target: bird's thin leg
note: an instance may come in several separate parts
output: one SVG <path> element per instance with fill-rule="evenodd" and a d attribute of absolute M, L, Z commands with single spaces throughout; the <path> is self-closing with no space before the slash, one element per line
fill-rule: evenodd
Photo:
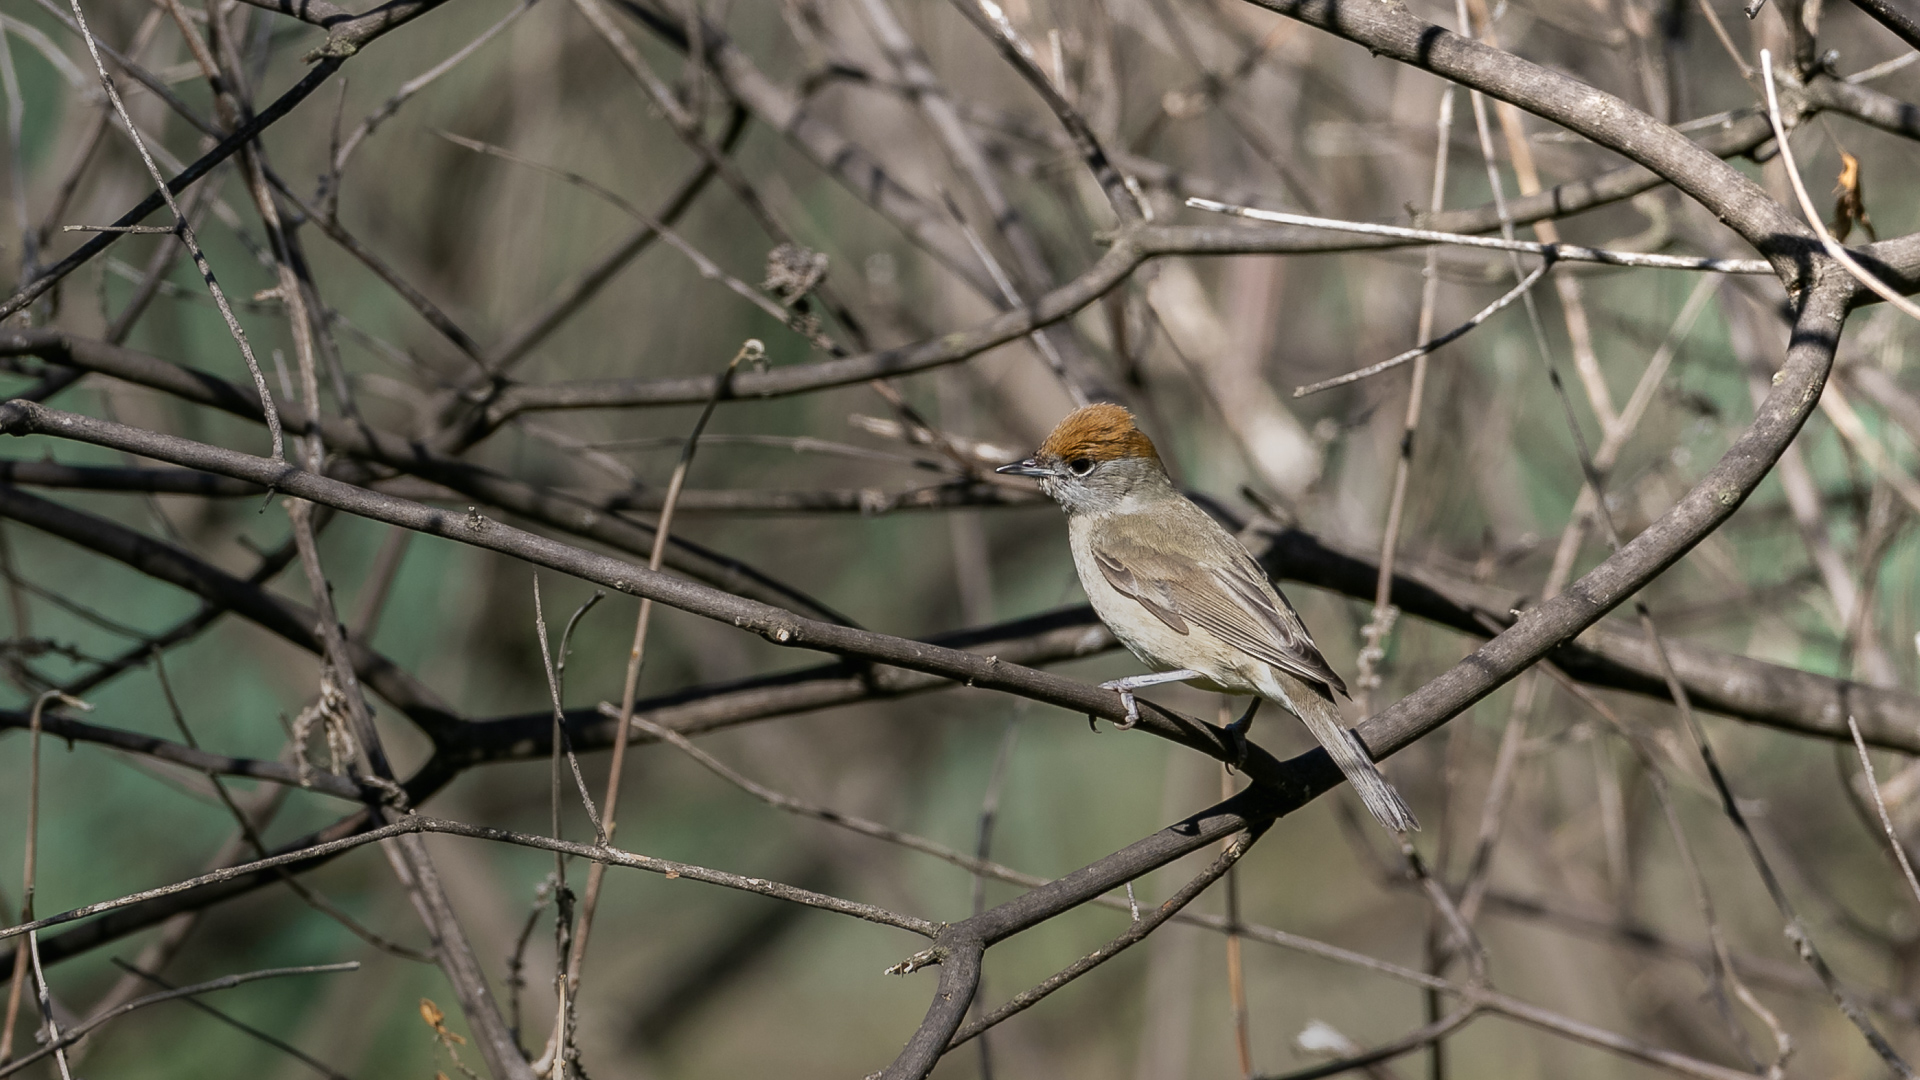
<path fill-rule="evenodd" d="M 1185 681 L 1202 677 L 1202 673 L 1186 669 L 1146 674 L 1113 680 L 1100 684 L 1101 688 L 1118 691 L 1126 711 L 1126 720 L 1115 725 L 1118 730 L 1128 730 L 1139 723 L 1139 714 L 1134 690 L 1165 683 Z"/>

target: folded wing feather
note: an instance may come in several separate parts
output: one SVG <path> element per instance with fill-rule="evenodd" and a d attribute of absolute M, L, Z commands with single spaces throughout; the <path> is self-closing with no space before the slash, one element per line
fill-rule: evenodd
<path fill-rule="evenodd" d="M 1179 633 L 1186 635 L 1195 624 L 1237 649 L 1319 687 L 1348 693 L 1344 683 L 1321 655 L 1294 609 L 1271 585 L 1250 555 L 1238 550 L 1229 560 L 1201 563 L 1202 574 L 1192 574 L 1193 561 L 1185 556 L 1171 555 L 1146 544 L 1124 540 L 1109 533 L 1103 536 L 1095 560 L 1105 578 L 1117 591 L 1141 603 L 1154 616 Z"/>

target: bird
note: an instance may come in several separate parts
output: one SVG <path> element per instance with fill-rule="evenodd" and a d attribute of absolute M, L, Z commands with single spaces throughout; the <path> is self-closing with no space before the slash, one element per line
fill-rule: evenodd
<path fill-rule="evenodd" d="M 1034 478 L 1067 515 L 1069 543 L 1078 577 L 1102 623 L 1153 673 L 1112 680 L 1101 685 L 1120 693 L 1127 712 L 1121 728 L 1132 728 L 1139 719 L 1135 690 L 1180 681 L 1212 692 L 1254 698 L 1249 708 L 1227 730 L 1243 763 L 1246 733 L 1262 701 L 1276 702 L 1304 722 L 1382 825 L 1398 834 L 1418 830 L 1417 818 L 1341 719 L 1334 694 L 1348 695 L 1344 682 L 1323 657 L 1295 609 L 1275 587 L 1246 547 L 1174 485 L 1152 443 L 1126 408 L 1109 402 L 1080 406 L 1059 422 L 1032 457 L 996 468 L 997 473 Z"/>

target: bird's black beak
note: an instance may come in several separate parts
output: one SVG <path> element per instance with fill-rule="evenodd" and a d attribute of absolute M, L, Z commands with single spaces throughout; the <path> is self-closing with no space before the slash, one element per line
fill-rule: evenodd
<path fill-rule="evenodd" d="M 1053 478 L 1056 474 L 1054 470 L 1039 465 L 1036 459 L 1031 458 L 999 467 L 993 470 L 998 474 L 1023 476 L 1037 478 Z"/>

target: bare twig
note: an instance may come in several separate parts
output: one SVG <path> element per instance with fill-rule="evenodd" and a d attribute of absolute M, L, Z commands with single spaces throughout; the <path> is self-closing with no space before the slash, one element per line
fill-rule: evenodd
<path fill-rule="evenodd" d="M 360 833 L 228 867 L 167 885 L 0 928 L 0 941 L 116 910 L 139 902 L 177 894 L 213 884 L 395 838 L 429 833 L 459 836 L 519 846 L 641 870 L 673 880 L 684 879 L 788 901 L 931 937 L 938 928 L 933 922 L 763 879 L 606 848 L 413 814 Z"/>
<path fill-rule="evenodd" d="M 1793 155 L 1787 129 L 1781 118 L 1770 50 L 1760 52 L 1769 116 L 1784 167 L 1802 211 L 1825 251 L 1862 285 L 1910 317 L 1920 320 L 1920 306 L 1892 289 L 1864 267 L 1831 235 L 1808 194 Z"/>
<path fill-rule="evenodd" d="M 1895 828 L 1882 796 L 1865 742 L 1860 736 L 1858 724 L 1853 718 L 1848 717 L 1848 726 L 1854 740 L 1861 764 L 1863 776 L 1891 848 L 1906 880 L 1917 901 L 1920 901 L 1920 883 L 1910 862 L 1904 844 Z"/>
<path fill-rule="evenodd" d="M 1671 256 L 1636 252 L 1614 251 L 1550 242 L 1534 242 L 1444 232 L 1436 230 L 1322 218 L 1226 204 L 1193 196 L 1185 201 L 1189 207 L 1272 223 L 1396 239 L 1417 243 L 1453 245 L 1546 256 L 1551 260 L 1621 266 L 1745 274 L 1769 274 L 1773 269 L 1763 260 L 1736 260 L 1702 257 Z"/>
<path fill-rule="evenodd" d="M 977 1036 L 1006 1019 L 1030 1007 L 1051 993 L 1137 943 L 1182 909 L 1232 868 L 1266 829 L 1261 825 L 1231 841 L 1214 862 L 1165 901 L 1133 922 L 1125 932 L 1097 950 L 956 1032 L 948 1045 L 949 1049 Z"/>
<path fill-rule="evenodd" d="M 43 713 L 48 704 L 58 701 L 71 707 L 90 710 L 90 704 L 56 690 L 49 690 L 37 696 L 31 709 L 29 725 L 29 775 L 20 916 L 22 922 L 33 921 L 36 884 L 40 777 L 40 738 Z M 0 1063 L 11 1060 L 14 1029 L 23 995 L 23 987 L 30 952 L 37 974 L 39 966 L 35 940 L 24 937 L 16 948 L 4 1017 L 0 1019 Z M 50 1009 L 43 999 L 43 1015 L 54 1038 L 58 1038 Z M 63 1056 L 60 1062 L 63 1073 L 67 1070 Z"/>
<path fill-rule="evenodd" d="M 1385 656 L 1383 644 L 1396 615 L 1389 601 L 1413 457 L 1415 436 L 1420 422 L 1428 368 L 1426 351 L 1415 357 L 1390 495 L 1380 548 L 1379 568 L 1372 611 L 1362 632 L 1363 644 L 1358 660 L 1359 673 L 1356 681 L 1362 713 L 1366 712 L 1380 680 L 1378 666 Z M 1455 94 L 1451 84 L 1443 90 L 1436 122 L 1437 137 L 1428 213 L 1437 215 L 1444 208 Z M 1439 248 L 1429 248 L 1423 268 L 1423 283 L 1415 340 L 1426 343 L 1432 333 L 1439 283 L 1437 268 Z"/>
<path fill-rule="evenodd" d="M 188 1005 L 257 1040 L 294 1058 L 329 1080 L 349 1080 L 349 1078 L 276 1036 L 237 1019 L 229 1014 L 202 1001 L 195 995 L 182 998 Z M 191 988 L 176 986 L 154 974 L 114 957 L 113 962 L 129 975 L 168 991 L 184 991 Z"/>
<path fill-rule="evenodd" d="M 658 573 L 663 562 L 676 504 L 701 436 L 721 399 L 726 396 L 733 375 L 743 362 L 758 362 L 764 355 L 764 346 L 756 339 L 750 339 L 739 348 L 724 369 L 713 393 L 690 431 L 669 481 L 667 494 L 655 527 L 653 548 L 648 559 L 648 572 Z M 623 684 L 619 722 L 604 798 L 605 815 L 601 833 L 603 845 L 610 842 L 616 827 L 616 814 L 640 671 L 644 661 L 653 603 L 652 597 L 641 598 Z M 570 990 L 577 992 L 605 871 L 601 863 L 591 867 L 568 965 Z M 556 699 L 556 725 L 561 721 L 560 706 Z"/>
<path fill-rule="evenodd" d="M 172 188 L 162 175 L 137 130 L 101 57 L 100 48 L 87 26 L 78 0 L 68 0 L 91 55 L 102 87 L 139 151 L 149 174 L 175 219 L 174 227 L 188 249 L 203 280 L 218 306 L 230 334 L 240 349 L 261 401 L 270 435 L 272 456 L 279 459 L 283 454 L 280 421 L 264 376 L 247 339 L 197 242 L 187 217 L 175 200 Z M 47 279 L 45 274 L 35 282 Z"/>
<path fill-rule="evenodd" d="M 98 1028 L 124 1015 L 151 1005 L 174 1000 L 187 999 L 265 979 L 303 975 L 357 971 L 361 965 L 357 960 L 339 963 L 270 969 L 226 976 L 200 983 L 154 993 L 126 1003 L 105 1014 L 93 1017 L 57 1035 L 52 1042 L 29 1055 L 0 1066 L 0 1078 L 9 1075 L 44 1057 L 58 1054 Z"/>
<path fill-rule="evenodd" d="M 1296 388 L 1292 394 L 1296 399 L 1371 377 L 1427 355 L 1464 335 L 1516 300 L 1522 298 L 1556 263 L 1550 252 L 1535 269 L 1523 277 L 1514 287 L 1460 325 L 1411 349 L 1386 360 L 1342 375 Z"/>
<path fill-rule="evenodd" d="M 535 574 L 533 581 L 537 635 L 553 710 L 553 722 L 551 766 L 552 796 L 551 835 L 561 837 L 559 799 L 559 760 L 563 750 L 584 809 L 594 829 L 596 845 L 604 846 L 609 840 L 607 829 L 596 810 L 570 739 L 567 734 L 560 676 L 550 649 L 538 578 Z M 568 622 L 564 632 L 568 638 L 580 618 L 604 593 L 597 593 Z M 564 638 L 559 653 L 563 666 L 566 650 Z"/>
<path fill-rule="evenodd" d="M 1741 837 L 1750 858 L 1777 909 L 1786 921 L 1785 933 L 1795 950 L 1824 984 L 1843 1014 L 1853 1023 L 1877 1055 L 1898 1076 L 1913 1077 L 1912 1070 L 1835 975 L 1813 943 L 1805 927 L 1757 841 L 1726 780 L 1704 730 L 1690 706 L 1685 692 L 1668 674 L 1681 720 L 1710 776 L 1725 813 Z M 1638 610 L 1652 636 L 1650 616 L 1642 603 Z M 1658 638 L 1652 638 L 1656 656 L 1664 658 L 1664 651 Z"/>

